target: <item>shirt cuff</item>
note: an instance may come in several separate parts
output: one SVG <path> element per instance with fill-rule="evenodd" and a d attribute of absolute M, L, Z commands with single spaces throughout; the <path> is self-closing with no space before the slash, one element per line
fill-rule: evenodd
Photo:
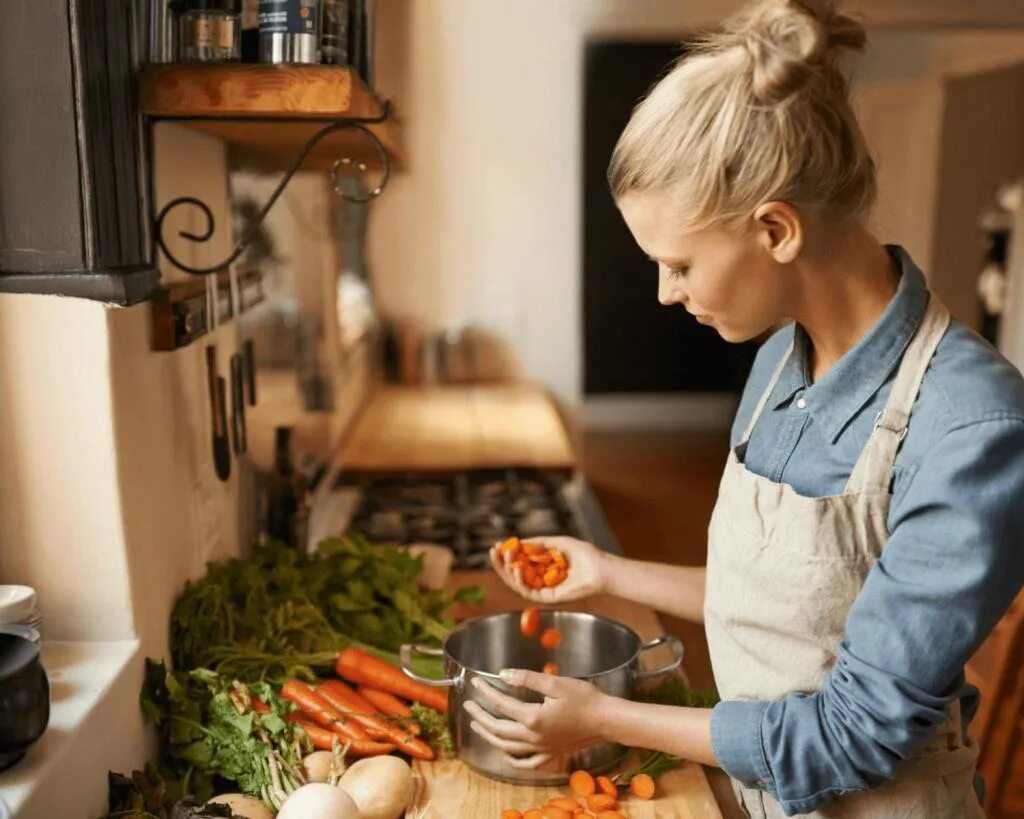
<path fill-rule="evenodd" d="M 720 766 L 732 777 L 748 787 L 763 790 L 773 790 L 773 782 L 764 752 L 761 734 L 761 721 L 769 703 L 754 701 L 721 701 L 713 708 L 711 720 L 711 742 L 713 751 Z"/>

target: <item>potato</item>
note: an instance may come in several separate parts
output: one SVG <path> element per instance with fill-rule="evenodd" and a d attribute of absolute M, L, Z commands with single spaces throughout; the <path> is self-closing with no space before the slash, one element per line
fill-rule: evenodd
<path fill-rule="evenodd" d="M 296 790 L 287 800 L 277 815 L 277 819 L 363 819 L 353 799 L 341 788 L 322 783 L 310 783 Z"/>
<path fill-rule="evenodd" d="M 412 773 L 408 764 L 394 756 L 379 756 L 362 759 L 350 766 L 339 782 L 339 786 L 351 796 L 358 808 L 361 819 L 396 819 L 403 814 L 413 791 Z"/>
<path fill-rule="evenodd" d="M 306 778 L 311 783 L 320 783 L 327 782 L 334 764 L 334 756 L 332 752 L 323 750 L 313 752 L 304 757 L 302 763 Z"/>
<path fill-rule="evenodd" d="M 234 814 L 245 819 L 274 819 L 274 814 L 263 801 L 255 797 L 238 793 L 215 796 L 206 804 L 218 804 L 228 806 Z"/>

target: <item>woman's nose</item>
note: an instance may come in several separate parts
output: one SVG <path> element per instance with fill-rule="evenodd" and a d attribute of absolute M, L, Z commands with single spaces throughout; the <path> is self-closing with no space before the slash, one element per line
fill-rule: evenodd
<path fill-rule="evenodd" d="M 679 303 L 683 303 L 685 299 L 677 282 L 672 281 L 669 276 L 663 274 L 659 276 L 658 297 L 658 301 L 664 306 L 668 306 Z"/>

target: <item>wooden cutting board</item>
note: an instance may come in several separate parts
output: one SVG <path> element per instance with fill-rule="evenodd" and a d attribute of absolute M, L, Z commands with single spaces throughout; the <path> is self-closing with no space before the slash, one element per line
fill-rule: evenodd
<path fill-rule="evenodd" d="M 566 788 L 534 788 L 500 783 L 477 774 L 456 759 L 436 762 L 415 762 L 416 790 L 406 817 L 412 819 L 500 819 L 502 810 L 515 809 L 520 811 L 544 805 L 551 797 L 568 793 Z M 659 778 L 656 798 L 646 802 L 634 799 L 623 799 L 620 810 L 630 819 L 723 819 L 702 765 L 686 762 L 683 766 Z M 559 608 L 597 613 L 628 625 L 646 641 L 665 632 L 653 610 L 611 597 L 600 596 Z M 452 612 L 456 620 L 509 610 L 522 609 L 522 600 L 504 585 L 493 572 L 454 572 L 451 581 L 452 586 L 479 585 L 487 592 L 487 601 L 481 606 L 457 605 Z M 643 659 L 648 667 L 665 662 L 668 657 L 659 649 Z"/>
<path fill-rule="evenodd" d="M 455 387 L 382 387 L 371 397 L 341 449 L 341 468 L 354 471 L 430 471 L 519 466 L 571 470 L 576 463 L 568 437 L 552 399 L 540 388 L 529 384 L 503 384 L 487 386 Z"/>

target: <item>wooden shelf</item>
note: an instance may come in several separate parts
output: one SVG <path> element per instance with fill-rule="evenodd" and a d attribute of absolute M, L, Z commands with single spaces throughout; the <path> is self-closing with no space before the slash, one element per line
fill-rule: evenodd
<path fill-rule="evenodd" d="M 142 71 L 139 83 L 140 111 L 152 119 L 177 120 L 188 127 L 221 137 L 233 146 L 233 154 L 243 165 L 268 170 L 281 170 L 287 167 L 311 136 L 328 122 L 349 118 L 372 118 L 383 114 L 383 104 L 350 67 L 312 66 L 173 64 L 148 66 Z M 336 160 L 346 157 L 376 165 L 376 151 L 367 138 L 355 130 L 343 130 L 325 137 L 307 158 L 303 169 L 329 170 Z M 396 168 L 403 165 L 398 126 L 391 118 L 386 122 L 367 126 L 382 140 Z"/>

